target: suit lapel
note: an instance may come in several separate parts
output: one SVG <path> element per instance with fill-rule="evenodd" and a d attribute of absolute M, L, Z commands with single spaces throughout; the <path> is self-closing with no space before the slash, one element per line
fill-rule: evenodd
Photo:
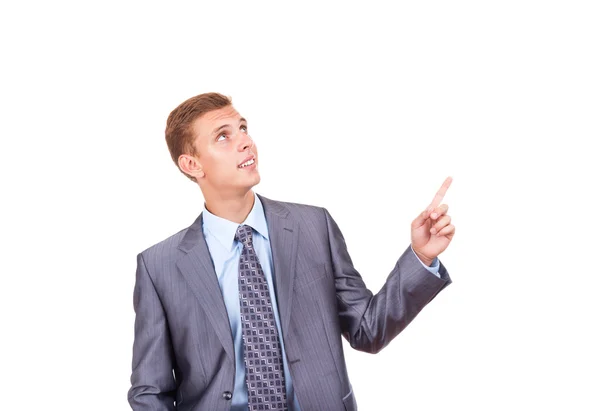
<path fill-rule="evenodd" d="M 298 224 L 294 219 L 290 218 L 289 210 L 283 206 L 280 202 L 274 201 L 257 194 L 263 205 L 267 222 L 273 261 L 273 267 L 277 300 L 284 341 L 288 335 L 291 312 L 295 274 L 295 259 L 298 243 Z"/>
<path fill-rule="evenodd" d="M 202 306 L 217 335 L 230 359 L 234 362 L 233 345 L 233 340 L 225 303 L 221 291 L 207 245 L 202 230 L 202 213 L 188 230 L 178 248 L 187 253 L 176 262 L 178 267 Z"/>
<path fill-rule="evenodd" d="M 202 212 L 186 233 L 178 248 L 186 254 L 177 261 L 178 267 L 202 306 L 217 335 L 230 359 L 234 361 L 234 349 L 229 320 L 225 304 L 202 229 Z M 289 216 L 289 210 L 280 203 L 257 194 L 263 205 L 268 228 L 273 261 L 273 267 L 277 300 L 284 341 L 288 335 L 289 329 L 295 273 L 295 259 L 298 243 L 298 223 Z"/>

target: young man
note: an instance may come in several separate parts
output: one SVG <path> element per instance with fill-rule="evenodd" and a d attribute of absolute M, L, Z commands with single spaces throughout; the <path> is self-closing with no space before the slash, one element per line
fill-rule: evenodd
<path fill-rule="evenodd" d="M 205 93 L 189 99 L 172 111 L 167 120 L 166 139 L 172 158 L 182 173 L 199 185 L 205 200 L 202 212 L 191 226 L 138 254 L 134 294 L 135 328 L 131 382 L 128 398 L 132 408 L 139 411 L 174 410 L 229 410 L 352 411 L 357 409 L 344 358 L 341 336 L 345 337 L 353 348 L 374 354 L 388 344 L 451 280 L 437 256 L 447 248 L 455 232 L 447 212 L 449 206 L 440 203 L 452 180 L 446 180 L 428 208 L 411 223 L 411 242 L 397 262 L 381 290 L 373 296 L 354 267 L 340 229 L 325 208 L 272 200 L 255 193 L 252 188 L 260 182 L 258 151 L 249 134 L 246 120 L 233 107 L 229 98 L 216 93 Z"/>

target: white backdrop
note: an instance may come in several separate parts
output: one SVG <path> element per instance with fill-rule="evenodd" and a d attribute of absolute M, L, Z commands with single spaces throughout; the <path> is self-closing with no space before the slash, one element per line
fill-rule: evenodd
<path fill-rule="evenodd" d="M 591 147 L 600 135 L 600 15 L 596 1 L 517 1 L 495 2 L 465 1 L 367 5 L 353 2 L 285 3 L 65 2 L 26 2 L 0 5 L 1 111 L 2 244 L 0 302 L 3 331 L 1 350 L 3 409 L 127 410 L 134 316 L 132 299 L 137 253 L 193 223 L 204 202 L 198 187 L 180 174 L 170 159 L 163 135 L 168 113 L 187 97 L 212 90 L 227 94 L 244 117 L 260 151 L 262 180 L 255 191 L 270 198 L 326 206 L 343 231 L 353 260 L 370 289 L 377 292 L 410 239 L 410 222 L 429 203 L 447 175 L 455 179 L 445 199 L 457 233 L 449 248 L 440 257 L 454 281 L 379 355 L 355 352 L 345 343 L 350 378 L 361 410 L 597 410 L 600 357 L 598 285 L 598 150 Z"/>

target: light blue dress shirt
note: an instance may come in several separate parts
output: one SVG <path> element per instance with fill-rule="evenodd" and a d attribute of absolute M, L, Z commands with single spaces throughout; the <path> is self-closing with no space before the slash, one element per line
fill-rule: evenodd
<path fill-rule="evenodd" d="M 238 276 L 238 265 L 243 247 L 242 243 L 235 240 L 235 233 L 239 224 L 217 216 L 209 212 L 204 203 L 203 212 L 203 233 L 212 259 L 227 311 L 233 338 L 236 365 L 235 374 L 235 382 L 231 411 L 248 411 L 247 387 L 245 381 L 245 370 L 239 299 Z M 273 264 L 272 255 L 267 224 L 263 206 L 258 196 L 254 192 L 254 204 L 251 211 L 243 223 L 253 228 L 253 245 L 266 278 L 275 316 L 276 324 L 280 338 L 282 334 L 277 301 L 273 285 Z M 286 357 L 284 340 L 282 342 L 282 349 L 284 373 L 288 403 L 289 411 L 301 411 L 295 395 Z M 438 277 L 439 263 L 437 257 L 431 267 L 423 266 Z"/>

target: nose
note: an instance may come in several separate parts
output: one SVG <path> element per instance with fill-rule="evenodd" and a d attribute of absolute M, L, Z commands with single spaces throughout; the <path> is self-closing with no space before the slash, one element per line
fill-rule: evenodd
<path fill-rule="evenodd" d="M 239 132 L 240 136 L 239 151 L 243 152 L 254 147 L 254 142 L 250 136 L 246 133 L 242 132 Z"/>

